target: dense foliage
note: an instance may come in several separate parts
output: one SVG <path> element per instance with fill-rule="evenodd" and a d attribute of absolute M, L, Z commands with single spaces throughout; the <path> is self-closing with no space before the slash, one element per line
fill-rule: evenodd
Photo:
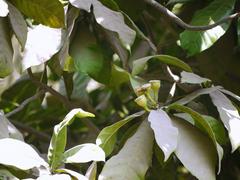
<path fill-rule="evenodd" d="M 240 30 L 239 13 L 240 1 L 236 0 L 71 0 L 0 0 L 0 151 L 0 180 L 14 179 L 63 180 L 77 179 L 82 180 L 151 180 L 198 179 L 203 180 L 226 179 L 240 179 L 240 156 L 239 152 L 240 140 L 240 87 L 239 54 Z"/>

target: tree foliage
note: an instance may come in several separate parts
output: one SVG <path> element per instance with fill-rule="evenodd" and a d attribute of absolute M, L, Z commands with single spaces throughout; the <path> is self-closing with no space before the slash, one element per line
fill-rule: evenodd
<path fill-rule="evenodd" d="M 130 1 L 122 0 L 0 0 L 0 149 L 0 179 L 35 179 L 39 180 L 54 179 L 68 180 L 72 179 L 87 180 L 125 180 L 198 179 L 203 180 L 226 179 L 240 179 L 240 156 L 239 152 L 240 140 L 240 102 L 239 44 L 240 24 L 238 19 L 240 2 L 236 0 L 134 0 Z"/>

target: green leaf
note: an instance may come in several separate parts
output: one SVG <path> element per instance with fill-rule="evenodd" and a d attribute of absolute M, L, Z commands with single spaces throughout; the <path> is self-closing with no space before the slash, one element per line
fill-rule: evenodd
<path fill-rule="evenodd" d="M 22 47 L 22 49 L 24 49 L 27 38 L 28 28 L 27 30 L 27 25 L 22 14 L 20 13 L 18 9 L 14 7 L 11 3 L 8 3 L 9 9 L 9 17 L 12 28 L 18 40 Z"/>
<path fill-rule="evenodd" d="M 82 144 L 74 147 L 70 149 L 65 152 L 64 153 L 64 163 L 84 163 L 92 161 L 105 161 L 105 154 L 103 150 L 98 146 L 94 144 L 86 143 L 88 144 Z"/>
<path fill-rule="evenodd" d="M 8 76 L 13 70 L 13 66 L 12 62 L 13 56 L 13 50 L 12 50 L 10 32 L 8 28 L 7 19 L 0 17 L 0 53 L 0 78 L 2 78 Z"/>
<path fill-rule="evenodd" d="M 150 122 L 151 127 L 153 130 L 155 137 L 155 139 L 159 147 L 160 147 L 164 154 L 164 161 L 167 161 L 170 156 L 175 150 L 177 146 L 178 142 L 178 130 L 172 125 L 170 117 L 168 116 L 166 112 L 161 109 L 157 109 L 159 110 L 152 110 L 149 115 L 148 117 L 148 121 Z"/>
<path fill-rule="evenodd" d="M 36 0 L 11 0 L 11 3 L 17 7 L 22 13 L 31 18 L 44 25 L 49 26 L 53 28 L 60 28 L 65 26 L 64 14 L 64 10 L 63 6 L 60 2 L 59 0 L 50 0 L 52 1 L 46 0 L 40 0 L 42 1 Z"/>
<path fill-rule="evenodd" d="M 114 148 L 116 142 L 116 138 L 117 132 L 120 128 L 130 121 L 137 117 L 141 116 L 145 113 L 142 111 L 131 115 L 120 121 L 110 126 L 104 128 L 100 133 L 97 138 L 96 143 L 97 144 L 105 151 L 106 155 L 107 156 L 111 154 Z"/>
<path fill-rule="evenodd" d="M 189 31 L 185 30 L 184 32 L 180 34 L 180 44 L 182 48 L 186 50 L 189 56 L 191 56 L 203 51 L 210 47 L 225 33 L 228 28 L 230 24 L 231 23 L 226 23 L 206 31 L 201 31 L 197 32 Z M 215 0 L 211 3 L 207 6 L 207 7 L 196 12 L 191 22 L 192 25 L 208 25 L 213 23 L 225 17 L 231 13 L 234 7 L 235 1 L 236 0 Z"/>
<path fill-rule="evenodd" d="M 182 73 L 181 71 L 181 83 L 197 84 L 200 84 L 208 81 L 212 81 L 206 78 L 200 77 L 199 75 L 192 73 L 183 71 Z"/>
<path fill-rule="evenodd" d="M 77 56 L 73 56 L 75 63 L 75 67 L 77 71 L 86 73 L 93 78 L 98 81 L 105 84 L 109 83 L 110 73 L 111 68 L 110 65 L 110 60 L 105 59 L 102 54 L 102 52 L 99 47 L 95 44 L 92 44 L 87 47 L 83 49 L 79 49 L 79 52 Z"/>
<path fill-rule="evenodd" d="M 26 46 L 23 53 L 23 61 L 22 59 L 23 70 L 25 70 L 30 67 L 42 64 L 43 63 L 50 59 L 54 54 L 58 52 L 62 44 L 61 39 L 62 41 L 62 30 L 60 29 L 50 28 L 46 26 L 40 25 L 39 25 L 28 31 Z"/>
<path fill-rule="evenodd" d="M 209 138 L 202 133 L 197 129 L 188 123 L 182 120 L 177 119 L 172 121 L 174 126 L 178 128 L 179 133 L 178 140 L 180 142 L 177 147 L 175 151 L 175 153 L 178 158 L 182 163 L 191 173 L 193 175 L 198 179 L 201 180 L 212 180 L 216 179 L 215 175 L 216 153 L 216 152 L 212 143 Z"/>
<path fill-rule="evenodd" d="M 19 169 L 24 170 L 28 170 L 34 168 L 34 167 L 47 166 L 47 164 L 38 154 L 31 146 L 21 141 L 15 139 L 7 138 L 3 138 L 5 139 L 0 139 L 0 164 L 8 166 L 12 166 Z"/>
<path fill-rule="evenodd" d="M 167 55 L 157 55 L 153 56 L 149 56 L 139 59 L 135 60 L 133 63 L 132 75 L 137 75 L 143 71 L 147 64 L 149 60 L 154 59 L 158 60 L 163 63 L 170 65 L 175 66 L 184 70 L 190 72 L 192 71 L 190 66 L 179 59 L 175 57 Z"/>
<path fill-rule="evenodd" d="M 73 122 L 75 117 L 81 118 L 90 117 L 94 117 L 94 115 L 88 112 L 81 110 L 83 109 L 77 108 L 79 109 L 74 109 L 69 112 L 66 116 L 63 121 L 54 127 L 54 131 L 52 137 L 49 147 L 48 152 L 48 160 L 52 170 L 56 169 L 62 163 L 63 159 L 63 153 L 65 149 L 66 145 L 67 137 L 67 126 L 68 126 Z"/>
<path fill-rule="evenodd" d="M 0 169 L 0 180 L 2 177 L 2 180 L 6 180 L 4 179 L 9 180 L 20 180 L 8 171 L 4 169 Z"/>
<path fill-rule="evenodd" d="M 128 50 L 134 41 L 136 33 L 130 28 L 125 24 L 123 15 L 120 12 L 114 11 L 106 7 L 96 0 L 70 0 L 70 3 L 74 6 L 80 9 L 86 10 L 86 11 L 90 12 L 91 8 L 92 5 L 93 7 L 93 13 L 98 24 L 99 24 L 104 28 L 117 33 L 123 45 L 124 45 Z"/>
<path fill-rule="evenodd" d="M 111 75 L 109 85 L 110 87 L 117 88 L 122 84 L 130 81 L 130 77 L 129 79 L 130 74 L 126 71 L 120 67 L 113 64 L 112 67 Z"/>
<path fill-rule="evenodd" d="M 144 121 L 140 126 L 134 135 L 130 138 L 128 140 L 118 154 L 112 157 L 106 162 L 100 175 L 99 176 L 99 180 L 107 180 L 111 179 L 118 180 L 135 180 L 144 179 L 145 175 L 146 172 L 151 164 L 152 155 L 153 139 L 153 134 L 151 129 L 147 121 Z"/>
<path fill-rule="evenodd" d="M 4 17 L 8 15 L 9 12 L 8 5 L 5 0 L 0 0 L 0 17 Z"/>
<path fill-rule="evenodd" d="M 183 105 L 187 104 L 196 98 L 201 95 L 210 94 L 210 93 L 215 91 L 221 88 L 220 86 L 214 86 L 216 87 L 206 88 L 200 89 L 193 92 L 188 95 L 187 95 L 181 99 L 175 102 L 177 104 Z"/>
<path fill-rule="evenodd" d="M 232 147 L 232 152 L 234 152 L 240 145 L 240 130 L 239 132 L 240 126 L 240 116 L 238 111 L 233 105 L 229 99 L 222 93 L 219 91 L 215 91 L 210 93 L 210 96 L 214 105 L 216 106 L 219 113 L 221 119 L 223 123 L 228 131 L 229 136 Z"/>

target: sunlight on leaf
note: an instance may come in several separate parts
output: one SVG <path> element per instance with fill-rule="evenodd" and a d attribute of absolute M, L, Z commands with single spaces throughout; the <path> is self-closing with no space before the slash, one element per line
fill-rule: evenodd
<path fill-rule="evenodd" d="M 32 29 L 29 29 L 27 37 L 27 39 L 25 47 L 23 54 L 23 61 L 22 59 L 23 70 L 25 70 L 30 67 L 42 64 L 43 63 L 50 59 L 55 53 L 57 53 L 61 46 L 62 42 L 61 43 L 62 37 L 62 29 L 56 29 L 47 27 L 42 25 L 38 25 Z"/>
<path fill-rule="evenodd" d="M 0 0 L 0 17 L 4 17 L 7 16 L 9 12 L 8 5 L 5 1 L 6 0 Z"/>
<path fill-rule="evenodd" d="M 183 71 L 182 73 L 181 71 L 181 83 L 185 83 L 196 84 L 200 84 L 208 81 L 212 81 L 210 79 L 204 78 L 199 76 L 199 75 L 192 73 Z"/>
<path fill-rule="evenodd" d="M 233 105 L 229 99 L 222 93 L 219 91 L 215 91 L 211 93 L 210 92 L 210 96 L 214 105 L 216 106 L 219 113 L 220 117 L 223 122 L 225 126 L 228 131 L 230 140 L 232 147 L 232 152 L 234 152 L 240 145 L 240 130 L 239 132 L 240 126 L 240 117 L 238 111 Z"/>
<path fill-rule="evenodd" d="M 24 170 L 33 169 L 31 168 L 42 166 L 48 166 L 47 164 L 38 154 L 31 146 L 21 141 L 9 138 L 3 138 L 5 139 L 0 139 L 0 164 L 9 166 L 13 166 L 19 169 Z"/>
<path fill-rule="evenodd" d="M 170 118 L 165 111 L 164 111 L 160 109 L 156 110 L 152 110 L 149 115 L 148 120 L 150 123 L 151 127 L 153 130 L 154 131 L 155 139 L 159 147 L 160 147 L 164 154 L 164 161 L 167 161 L 170 156 L 175 150 L 177 146 L 178 140 L 178 129 L 173 126 Z"/>
<path fill-rule="evenodd" d="M 152 154 L 153 138 L 153 134 L 148 122 L 144 121 L 137 130 L 135 134 L 127 140 L 127 141 L 124 146 L 119 152 L 117 155 L 113 156 L 106 162 L 100 175 L 99 176 L 99 180 L 107 180 L 111 179 L 118 180 L 127 180 L 144 179 L 147 170 L 151 164 Z"/>
<path fill-rule="evenodd" d="M 103 150 L 98 146 L 94 144 L 86 143 L 88 144 L 82 144 L 74 147 L 68 150 L 64 153 L 64 162 L 67 163 L 84 163 L 92 161 L 105 161 L 105 154 Z"/>

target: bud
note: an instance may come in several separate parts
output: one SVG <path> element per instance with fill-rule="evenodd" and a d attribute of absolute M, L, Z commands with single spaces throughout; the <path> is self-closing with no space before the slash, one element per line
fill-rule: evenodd
<path fill-rule="evenodd" d="M 138 97 L 135 99 L 135 101 L 139 106 L 143 108 L 147 111 L 151 111 L 150 110 L 147 105 L 147 97 L 146 99 L 145 95 L 142 95 Z"/>
<path fill-rule="evenodd" d="M 158 101 L 158 94 L 161 84 L 160 80 L 152 80 L 150 81 L 149 81 L 151 85 L 152 91 L 153 89 L 154 99 L 157 103 Z"/>

